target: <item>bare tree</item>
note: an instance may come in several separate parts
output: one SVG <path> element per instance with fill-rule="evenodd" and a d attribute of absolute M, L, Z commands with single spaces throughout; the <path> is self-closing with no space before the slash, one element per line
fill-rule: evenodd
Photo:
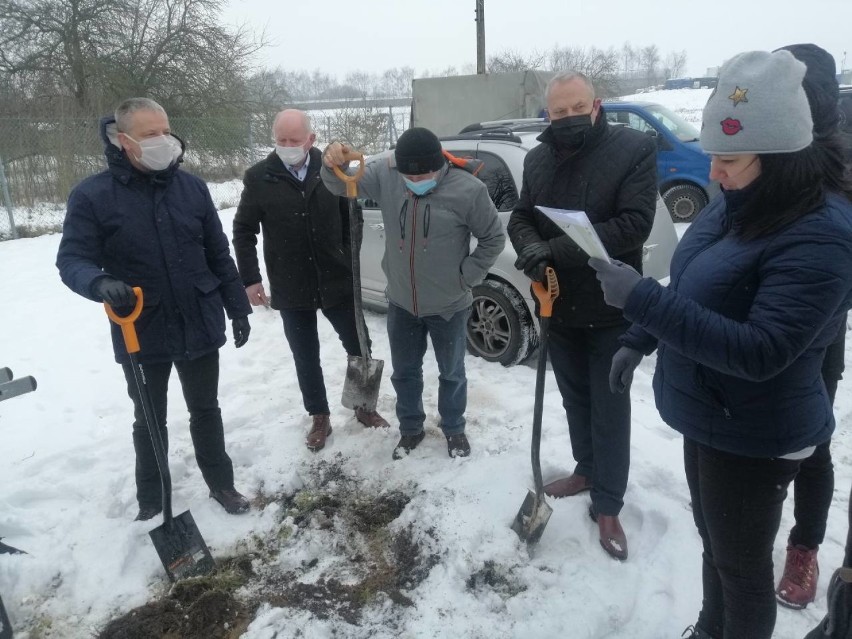
<path fill-rule="evenodd" d="M 406 66 L 406 67 L 393 68 L 384 72 L 381 81 L 381 92 L 388 97 L 403 97 L 410 96 L 412 91 L 412 83 L 415 73 L 414 68 Z"/>
<path fill-rule="evenodd" d="M 353 148 L 368 154 L 376 153 L 388 148 L 388 114 L 372 107 L 352 107 L 343 109 L 337 109 L 329 115 L 326 124 L 327 134 L 331 139 L 335 139 L 345 142 Z"/>
<path fill-rule="evenodd" d="M 64 96 L 70 96 L 80 113 L 100 112 L 128 95 L 149 95 L 162 101 L 172 111 L 200 112 L 228 108 L 241 101 L 240 91 L 254 55 L 265 43 L 263 36 L 257 39 L 245 29 L 229 30 L 216 23 L 223 0 L 0 0 L 0 72 L 38 80 L 41 86 L 56 91 L 51 99 L 61 101 Z"/>
<path fill-rule="evenodd" d="M 667 78 L 676 78 L 681 77 L 686 65 L 687 59 L 687 53 L 685 49 L 678 52 L 676 51 L 671 52 L 666 56 L 664 65 L 667 72 L 666 74 Z"/>
<path fill-rule="evenodd" d="M 273 70 L 263 70 L 251 76 L 246 83 L 246 100 L 251 111 L 261 119 L 264 127 L 271 129 L 275 116 L 291 99 L 287 86 L 287 76 L 279 67 Z"/>
<path fill-rule="evenodd" d="M 660 61 L 659 51 L 656 45 L 651 45 L 641 48 L 640 57 L 641 68 L 645 75 L 647 85 L 655 84 L 657 77 L 658 69 Z"/>
<path fill-rule="evenodd" d="M 546 54 L 535 52 L 529 55 L 525 55 L 517 51 L 507 49 L 488 57 L 487 69 L 489 73 L 512 72 L 532 70 L 543 68 L 546 58 Z"/>
<path fill-rule="evenodd" d="M 605 97 L 613 94 L 618 70 L 618 63 L 619 55 L 614 48 L 604 50 L 593 47 L 586 48 L 582 47 L 555 47 L 548 53 L 547 62 L 548 69 L 553 71 L 568 70 L 579 71 L 585 75 L 593 82 L 599 95 Z"/>

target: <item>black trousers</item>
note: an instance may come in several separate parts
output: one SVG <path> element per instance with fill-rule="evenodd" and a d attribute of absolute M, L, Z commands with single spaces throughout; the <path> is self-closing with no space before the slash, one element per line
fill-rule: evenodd
<path fill-rule="evenodd" d="M 592 479 L 591 500 L 597 512 L 606 515 L 618 515 L 622 507 L 629 473 L 631 416 L 629 392 L 611 393 L 608 380 L 613 356 L 620 346 L 618 338 L 628 326 L 624 324 L 603 328 L 561 328 L 557 331 L 551 330 L 549 341 L 551 363 L 567 415 L 573 455 L 576 463 L 574 472 Z"/>
<path fill-rule="evenodd" d="M 813 455 L 802 461 L 799 473 L 794 481 L 794 515 L 795 523 L 790 533 L 789 543 L 815 549 L 824 542 L 828 515 L 834 489 L 834 475 L 829 441 L 817 447 Z M 832 406 L 835 399 L 836 391 L 844 369 L 846 322 L 844 322 L 836 340 L 826 349 L 821 372 Z"/>
<path fill-rule="evenodd" d="M 190 417 L 189 426 L 197 462 L 206 483 L 213 490 L 234 488 L 233 465 L 225 449 L 223 425 L 218 399 L 219 350 L 197 359 L 174 362 L 180 381 L 183 394 Z M 131 366 L 126 363 L 123 368 L 128 387 L 128 393 L 134 405 L 133 441 L 136 454 L 136 469 L 137 501 L 142 505 L 160 505 L 162 496 L 160 477 L 152 443 Z M 167 408 L 167 396 L 168 384 L 173 363 L 143 364 L 148 390 L 164 444 L 168 450 Z"/>
<path fill-rule="evenodd" d="M 285 335 L 293 356 L 299 385 L 305 409 L 310 415 L 329 414 L 329 409 L 320 358 L 320 347 L 317 329 L 317 310 L 282 309 L 280 312 L 284 327 Z M 352 301 L 320 310 L 332 325 L 348 355 L 360 356 L 361 352 L 355 323 Z M 368 346 L 370 342 L 368 335 L 367 340 Z"/>
<path fill-rule="evenodd" d="M 772 554 L 788 486 L 798 472 L 800 461 L 777 458 L 749 458 L 721 451 L 684 439 L 684 464 L 692 502 L 693 517 L 703 544 L 703 602 L 697 625 L 714 639 L 770 639 L 775 624 L 777 604 L 775 598 Z"/>

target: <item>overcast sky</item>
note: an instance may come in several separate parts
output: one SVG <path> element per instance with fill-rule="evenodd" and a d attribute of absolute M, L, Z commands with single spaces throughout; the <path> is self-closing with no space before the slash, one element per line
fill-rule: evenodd
<path fill-rule="evenodd" d="M 621 47 L 626 40 L 635 46 L 657 45 L 662 60 L 669 51 L 687 50 L 686 75 L 699 76 L 738 52 L 755 49 L 770 50 L 790 43 L 813 42 L 830 51 L 840 69 L 846 51 L 845 69 L 852 67 L 852 0 L 610 0 L 602 2 L 583 0 L 485 0 L 486 56 L 509 49 L 526 54 L 566 46 Z M 476 63 L 475 0 L 426 0 L 418 3 L 407 0 L 226 0 L 225 18 L 228 23 L 243 23 L 257 30 L 265 29 L 274 43 L 258 60 L 261 65 L 292 70 L 321 70 L 342 79 L 347 72 L 361 69 L 375 74 L 391 67 L 410 66 L 420 73 L 426 70 L 438 71 L 452 65 L 460 70 Z"/>

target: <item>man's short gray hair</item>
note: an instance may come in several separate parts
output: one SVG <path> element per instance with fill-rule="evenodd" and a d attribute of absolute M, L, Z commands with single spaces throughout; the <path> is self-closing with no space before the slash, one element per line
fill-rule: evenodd
<path fill-rule="evenodd" d="M 165 114 L 165 110 L 160 104 L 153 100 L 148 98 L 129 98 L 120 104 L 115 111 L 114 115 L 118 132 L 127 132 L 130 127 L 130 118 L 136 112 L 143 110 L 156 111 Z"/>
<path fill-rule="evenodd" d="M 586 75 L 580 72 L 572 70 L 565 70 L 558 72 L 551 78 L 546 87 L 545 94 L 545 101 L 547 101 L 554 86 L 569 82 L 575 79 L 580 79 L 587 87 L 591 93 L 592 99 L 595 99 L 596 95 L 594 85 Z"/>
<path fill-rule="evenodd" d="M 302 117 L 304 128 L 308 135 L 314 133 L 310 116 L 304 111 L 297 109 L 286 109 L 277 113 L 272 126 L 272 135 L 275 136 L 275 128 L 281 116 L 287 112 L 298 112 Z"/>

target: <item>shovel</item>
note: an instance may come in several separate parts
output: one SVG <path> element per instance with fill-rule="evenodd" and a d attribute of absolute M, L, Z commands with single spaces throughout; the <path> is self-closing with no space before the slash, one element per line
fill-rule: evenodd
<path fill-rule="evenodd" d="M 550 267 L 546 267 L 546 287 L 539 281 L 532 282 L 532 289 L 539 302 L 540 310 L 540 343 L 536 379 L 531 452 L 531 457 L 535 488 L 535 492 L 529 491 L 511 526 L 521 539 L 531 545 L 537 543 L 541 537 L 552 513 L 552 509 L 545 501 L 540 462 L 540 446 L 544 388 L 547 357 L 548 333 L 549 319 L 552 313 L 552 306 L 559 293 L 555 271 Z"/>
<path fill-rule="evenodd" d="M 357 183 L 365 171 L 364 157 L 361 153 L 350 152 L 345 155 L 345 161 L 360 161 L 357 173 L 351 176 L 343 172 L 338 166 L 333 167 L 335 175 L 346 184 L 346 191 L 349 207 L 350 245 L 352 260 L 353 300 L 356 328 L 360 348 L 361 356 L 348 356 L 347 367 L 341 402 L 344 407 L 352 409 L 361 409 L 368 411 L 376 411 L 384 361 L 372 359 L 367 339 L 362 300 L 360 269 L 360 248 L 364 221 L 357 214 L 356 204 L 357 194 Z"/>
<path fill-rule="evenodd" d="M 144 370 L 137 357 L 140 348 L 134 324 L 143 309 L 143 294 L 141 288 L 135 286 L 136 304 L 132 312 L 124 317 L 118 316 L 108 304 L 104 304 L 107 314 L 111 320 L 120 326 L 133 371 L 135 382 L 142 405 L 147 427 L 150 434 L 161 480 L 163 524 L 148 532 L 170 580 L 174 581 L 187 577 L 207 574 L 215 570 L 215 562 L 197 527 L 190 512 L 186 511 L 176 517 L 172 516 L 171 491 L 171 481 L 167 456 L 148 390 Z"/>
<path fill-rule="evenodd" d="M 1 597 L 0 598 L 0 639 L 13 639 L 13 631 Z"/>

